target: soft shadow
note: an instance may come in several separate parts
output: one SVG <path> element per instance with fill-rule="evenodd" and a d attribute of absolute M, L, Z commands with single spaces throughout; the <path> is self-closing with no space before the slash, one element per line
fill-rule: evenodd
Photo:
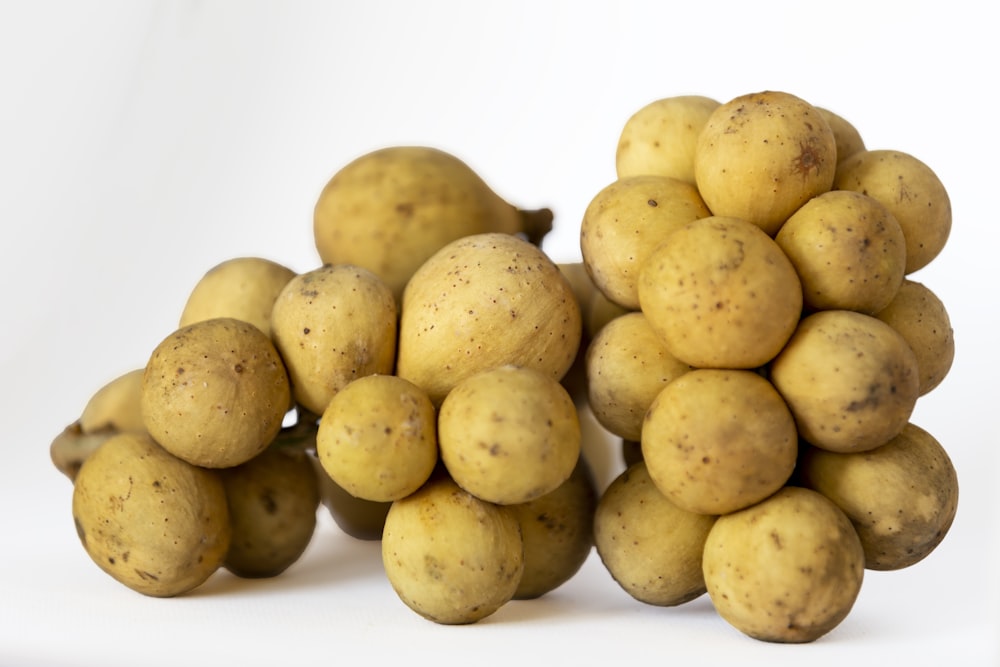
<path fill-rule="evenodd" d="M 377 540 L 362 540 L 331 530 L 318 530 L 313 540 L 299 559 L 278 575 L 258 578 L 240 577 L 222 568 L 199 587 L 188 593 L 184 597 L 229 596 L 247 594 L 257 595 L 270 593 L 283 594 L 298 590 L 308 591 L 345 582 L 385 576 L 381 558 L 381 543 Z"/>

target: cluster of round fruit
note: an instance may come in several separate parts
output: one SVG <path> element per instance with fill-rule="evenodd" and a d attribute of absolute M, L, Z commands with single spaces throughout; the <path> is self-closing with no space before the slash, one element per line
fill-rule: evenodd
<path fill-rule="evenodd" d="M 299 559 L 312 539 L 321 502 L 350 536 L 380 540 L 386 574 L 399 597 L 416 612 L 441 624 L 473 623 L 512 599 L 537 598 L 571 578 L 592 551 L 592 521 L 597 495 L 591 471 L 583 459 L 578 404 L 561 381 L 578 358 L 583 325 L 571 283 L 538 244 L 551 227 L 552 212 L 519 210 L 496 195 L 470 168 L 452 155 L 431 148 L 398 146 L 367 154 L 338 170 L 317 199 L 314 232 L 320 265 L 301 273 L 263 257 L 234 257 L 207 271 L 189 294 L 178 324 L 152 351 L 145 364 L 102 387 L 49 448 L 55 465 L 74 481 L 73 514 L 81 542 L 95 563 L 121 583 L 150 596 L 185 594 L 222 567 L 241 577 L 275 577 Z"/>
<path fill-rule="evenodd" d="M 944 246 L 952 224 L 949 197 L 935 173 L 917 158 L 899 151 L 866 149 L 858 130 L 841 117 L 789 93 L 770 91 L 739 96 L 725 103 L 694 95 L 661 99 L 635 112 L 622 130 L 616 157 L 617 178 L 590 202 L 581 225 L 582 262 L 600 293 L 610 305 L 585 353 L 589 404 L 599 422 L 621 439 L 629 465 L 601 496 L 595 517 L 595 544 L 603 562 L 618 583 L 635 598 L 652 604 L 677 605 L 707 592 L 720 616 L 747 635 L 768 641 L 811 642 L 840 623 L 854 605 L 866 569 L 895 570 L 922 560 L 943 539 L 955 516 L 958 488 L 955 471 L 941 443 L 911 421 L 917 399 L 940 384 L 952 364 L 955 343 L 947 312 L 932 290 L 908 277 L 934 259 Z"/>
<path fill-rule="evenodd" d="M 942 250 L 951 224 L 947 193 L 927 166 L 899 151 L 868 151 L 847 121 L 788 94 L 768 92 L 720 103 L 701 97 L 665 98 L 639 111 L 623 127 L 617 157 L 618 179 L 594 197 L 581 223 L 582 262 L 557 265 L 540 247 L 554 220 L 551 211 L 519 209 L 495 194 L 471 168 L 450 154 L 427 147 L 395 146 L 363 155 L 337 171 L 317 198 L 313 229 L 319 265 L 301 274 L 266 258 L 234 257 L 209 270 L 193 289 L 178 322 L 142 366 L 100 389 L 49 448 L 55 466 L 73 480 L 73 515 L 84 550 L 111 577 L 148 596 L 177 596 L 198 586 L 222 567 L 243 578 L 277 576 L 297 560 L 311 540 L 321 502 L 350 536 L 380 541 L 385 574 L 400 599 L 417 613 L 440 624 L 475 623 L 514 599 L 537 598 L 571 579 L 595 547 L 614 580 L 639 601 L 674 606 L 707 592 L 723 617 L 751 636 L 774 641 L 810 641 L 837 625 L 854 603 L 865 568 L 894 569 L 919 561 L 942 539 L 956 510 L 956 475 L 939 443 L 909 421 L 916 399 L 939 384 L 951 364 L 953 342 L 946 311 L 932 292 L 908 277 Z M 621 443 L 626 469 L 603 490 L 584 451 L 580 415 L 585 407 Z"/>

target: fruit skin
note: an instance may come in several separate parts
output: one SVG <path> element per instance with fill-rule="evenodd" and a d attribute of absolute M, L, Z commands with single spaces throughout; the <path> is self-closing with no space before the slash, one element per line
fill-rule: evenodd
<path fill-rule="evenodd" d="M 154 349 L 144 371 L 141 402 L 144 423 L 149 434 L 162 446 L 176 456 L 199 466 L 221 468 L 242 464 L 262 452 L 276 437 L 291 403 L 291 387 L 282 359 L 267 335 L 250 323 L 230 318 L 214 318 L 179 328 L 161 341 Z"/>
<path fill-rule="evenodd" d="M 372 374 L 391 374 L 394 368 L 397 338 L 398 307 L 390 289 L 377 275 L 359 266 L 341 264 L 321 266 L 299 274 L 288 283 L 275 301 L 271 319 L 272 338 L 288 371 L 295 402 L 316 415 L 322 414 L 335 394 L 353 380 Z"/>
<path fill-rule="evenodd" d="M 639 269 L 652 251 L 675 230 L 690 222 L 711 215 L 694 185 L 674 178 L 654 175 L 640 175 L 619 179 L 603 188 L 587 205 L 580 228 L 580 245 L 585 267 L 596 287 L 613 302 L 632 310 L 640 308 L 637 287 Z"/>
<path fill-rule="evenodd" d="M 70 480 L 74 480 L 84 460 L 107 439 L 122 432 L 146 433 L 141 408 L 141 391 L 144 368 L 137 368 L 117 376 L 98 389 L 86 403 L 78 419 L 64 428 L 51 442 L 49 448 L 50 458 L 54 466 Z"/>
<path fill-rule="evenodd" d="M 838 163 L 858 152 L 866 149 L 864 140 L 859 131 L 852 123 L 838 113 L 823 107 L 816 107 L 820 114 L 827 122 L 834 134 Z"/>
<path fill-rule="evenodd" d="M 701 563 L 705 541 L 717 517 L 683 510 L 661 493 L 652 480 L 645 464 L 640 461 L 629 466 L 616 477 L 600 497 L 594 519 L 595 544 L 602 563 L 619 586 L 632 597 L 647 604 L 662 606 L 677 606 L 697 598 L 707 592 Z"/>
<path fill-rule="evenodd" d="M 813 198 L 792 214 L 777 233 L 775 240 L 794 266 L 802 284 L 804 306 L 807 311 L 841 309 L 873 314 L 884 308 L 896 295 L 904 278 L 906 258 L 906 243 L 901 226 L 888 209 L 877 200 L 859 192 L 847 191 L 830 191 Z"/>
<path fill-rule="evenodd" d="M 837 168 L 836 137 L 822 114 L 813 106 L 797 96 L 781 91 L 764 91 L 742 95 L 722 104 L 713 111 L 698 139 L 695 155 L 696 184 L 704 200 L 714 215 L 741 218 L 756 224 L 772 237 L 788 217 L 809 199 L 831 189 Z"/>
<path fill-rule="evenodd" d="M 459 381 L 480 372 L 508 365 L 532 368 L 560 381 L 575 361 L 582 336 L 581 313 L 571 286 L 559 267 L 538 247 L 510 234 L 489 233 L 463 237 L 439 250 L 418 269 L 404 291 L 401 305 L 396 374 L 423 388 L 437 406 Z"/>
<path fill-rule="evenodd" d="M 906 275 L 911 274 L 928 265 L 945 248 L 952 226 L 952 209 L 949 194 L 937 174 L 926 164 L 911 154 L 895 150 L 882 149 L 860 151 L 841 162 L 837 168 L 833 189 L 863 192 L 879 201 L 887 207 L 900 224 L 906 241 Z"/>
<path fill-rule="evenodd" d="M 555 379 L 532 368 L 507 365 L 468 377 L 454 387 L 445 398 L 438 413 L 438 442 L 441 460 L 454 481 L 465 490 L 486 501 L 506 505 L 528 502 L 555 490 L 569 478 L 581 455 L 581 428 L 576 406 L 566 389 Z"/>
<path fill-rule="evenodd" d="M 705 96 L 693 95 L 680 95 L 655 100 L 645 105 L 628 118 L 621 131 L 616 148 L 615 159 L 616 172 L 619 179 L 639 175 L 654 174 L 678 179 L 691 184 L 695 184 L 694 157 L 698 136 L 711 114 L 721 104 L 716 100 Z"/>
<path fill-rule="evenodd" d="M 910 279 L 904 279 L 895 297 L 885 308 L 876 313 L 876 317 L 885 322 L 901 334 L 910 346 L 916 356 L 919 375 L 919 394 L 923 396 L 937 387 L 949 373 L 955 357 L 955 340 L 949 314 L 942 300 L 926 285 Z"/>
<path fill-rule="evenodd" d="M 796 328 L 802 313 L 802 288 L 793 265 L 774 240 L 754 224 L 738 218 L 712 216 L 694 221 L 675 231 L 648 258 L 640 270 L 638 290 L 641 309 L 669 352 L 683 363 L 702 368 L 752 369 L 764 365 L 776 356 Z"/>
<path fill-rule="evenodd" d="M 173 456 L 144 433 L 121 433 L 104 442 L 81 466 L 73 487 L 72 510 L 77 532 L 87 553 L 100 568 L 125 586 L 151 597 L 171 597 L 183 594 L 199 586 L 221 566 L 231 541 L 231 525 L 224 487 L 217 471 L 199 467 Z"/>
<path fill-rule="evenodd" d="M 199 321 L 221 317 L 230 317 L 251 323 L 270 336 L 270 319 L 274 301 L 284 287 L 296 274 L 292 269 L 269 259 L 251 256 L 231 258 L 220 263 L 208 270 L 193 287 L 184 306 L 179 323 L 181 327 Z"/>
<path fill-rule="evenodd" d="M 794 471 L 798 448 L 796 426 L 788 407 L 768 380 L 750 370 L 694 369 L 674 379 L 661 390 L 647 411 L 641 434 L 642 457 L 657 488 L 672 502 L 685 511 L 715 515 L 733 512 L 760 501 L 782 487 Z"/>
<path fill-rule="evenodd" d="M 438 462 L 437 425 L 437 412 L 426 393 L 409 381 L 394 375 L 373 374 L 353 380 L 334 395 L 320 419 L 316 440 L 317 456 L 323 468 L 335 483 L 357 498 L 377 502 L 388 502 L 403 497 L 417 490 L 429 477 Z"/>
<path fill-rule="evenodd" d="M 864 549 L 866 568 L 874 570 L 896 570 L 911 566 L 927 557 L 942 541 L 952 525 L 958 507 L 959 485 L 956 471 L 945 449 L 929 432 L 909 422 L 897 436 L 878 448 L 860 453 L 835 453 L 808 446 L 801 456 L 797 477 L 802 485 L 820 492 L 841 508 L 854 524 Z"/>
<path fill-rule="evenodd" d="M 708 593 L 718 613 L 731 625 L 746 635 L 763 641 L 787 643 L 804 643 L 814 641 L 834 629 L 848 615 L 860 591 L 864 576 L 864 552 L 859 538 L 850 521 L 836 505 L 818 492 L 800 487 L 787 486 L 759 503 L 734 513 L 719 517 L 709 532 L 704 548 L 703 569 Z"/>
<path fill-rule="evenodd" d="M 95 392 L 84 407 L 79 419 L 79 424 L 82 431 L 89 434 L 101 431 L 128 432 L 141 432 L 145 430 L 141 410 L 141 390 L 144 368 L 137 368 L 121 374 L 104 385 Z"/>
<path fill-rule="evenodd" d="M 418 492 L 393 502 L 386 517 L 381 546 L 383 565 L 390 584 L 401 600 L 416 613 L 436 623 L 449 625 L 474 623 L 494 613 L 513 598 L 524 570 L 524 547 L 518 520 L 510 508 L 483 501 L 463 490 L 440 469 Z"/>
<path fill-rule="evenodd" d="M 308 453 L 295 447 L 282 447 L 276 444 L 245 463 L 218 471 L 226 492 L 232 526 L 232 541 L 222 566 L 235 575 L 246 578 L 263 578 L 277 576 L 299 560 L 312 539 L 316 525 L 317 512 L 320 502 L 319 482 Z"/>
<path fill-rule="evenodd" d="M 587 461 L 581 457 L 569 478 L 553 491 L 528 502 L 509 506 L 518 520 L 524 545 L 524 571 L 512 599 L 536 599 L 554 590 L 571 579 L 582 567 L 593 547 L 593 523 L 598 494 L 593 474 Z"/>
<path fill-rule="evenodd" d="M 832 451 L 847 452 L 874 449 L 897 435 L 908 422 L 918 397 L 919 377 L 916 357 L 904 338 L 887 324 L 872 316 L 845 310 L 819 311 L 803 318 L 787 345 L 769 366 L 769 377 L 792 411 L 801 437 L 810 444 Z"/>
<path fill-rule="evenodd" d="M 523 234 L 536 245 L 551 228 L 552 213 L 546 209 L 531 211 L 519 209 L 497 195 L 470 166 L 449 152 L 426 146 L 390 146 L 361 155 L 339 169 L 322 189 L 314 208 L 313 233 L 317 251 L 324 264 L 353 264 L 370 270 L 383 280 L 397 299 L 415 270 L 440 248 L 461 237 L 488 232 Z"/>
<path fill-rule="evenodd" d="M 642 312 L 629 312 L 613 319 L 605 325 L 587 347 L 585 356 L 588 404 L 598 422 L 611 433 L 623 438 L 638 441 L 641 437 L 643 419 L 650 405 L 667 383 L 693 368 L 670 354 Z"/>

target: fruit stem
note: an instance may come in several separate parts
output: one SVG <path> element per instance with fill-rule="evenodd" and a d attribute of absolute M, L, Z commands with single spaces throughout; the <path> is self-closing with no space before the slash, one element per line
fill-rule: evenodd
<path fill-rule="evenodd" d="M 522 221 L 522 231 L 528 241 L 535 245 L 540 245 L 545 236 L 552 230 L 553 226 L 554 215 L 551 209 L 547 208 L 539 209 L 517 209 Z"/>

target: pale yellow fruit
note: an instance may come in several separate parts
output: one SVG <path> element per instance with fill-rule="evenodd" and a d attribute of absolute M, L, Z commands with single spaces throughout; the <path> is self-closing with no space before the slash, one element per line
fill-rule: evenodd
<path fill-rule="evenodd" d="M 918 398 L 919 372 L 915 355 L 903 337 L 886 323 L 872 316 L 845 310 L 820 311 L 804 318 L 786 346 L 771 364 L 769 377 L 792 411 L 801 437 L 809 443 L 831 451 L 852 452 L 874 449 L 899 434 L 908 421 Z"/>
<path fill-rule="evenodd" d="M 524 546 L 517 517 L 512 509 L 484 501 L 463 490 L 445 474 L 433 476 L 418 492 L 393 502 L 386 517 L 381 544 L 382 561 L 388 581 L 402 602 L 421 616 L 439 624 L 470 624 L 492 615 L 513 598 L 524 570 Z"/>
<path fill-rule="evenodd" d="M 556 264 L 538 247 L 510 234 L 491 233 L 464 237 L 444 247 L 423 264 L 410 280 L 402 296 L 396 374 L 423 388 L 437 406 L 458 382 L 479 372 L 510 365 L 532 368 L 558 381 L 565 375 L 575 360 L 582 335 L 581 315 L 571 286 Z"/>
<path fill-rule="evenodd" d="M 829 633 L 847 617 L 860 592 L 864 574 L 864 553 L 858 536 L 849 520 L 835 504 L 817 492 L 800 487 L 785 487 L 765 500 L 745 509 L 719 518 L 712 527 L 705 543 L 703 570 L 708 593 L 719 615 L 740 632 L 762 641 L 789 643 L 811 642 Z"/>
<path fill-rule="evenodd" d="M 353 380 L 334 395 L 320 419 L 316 441 L 316 453 L 323 468 L 335 483 L 357 498 L 378 502 L 388 502 L 413 493 L 429 478 L 438 460 L 436 429 L 436 411 L 429 398 L 419 387 L 397 376 L 375 374 Z"/>
<path fill-rule="evenodd" d="M 231 526 L 225 491 L 218 472 L 193 465 L 170 454 L 144 433 L 121 433 L 105 441 L 81 466 L 73 488 L 72 511 L 78 535 L 87 553 L 98 566 L 117 581 L 142 594 L 155 597 L 170 597 L 187 593 L 205 582 L 222 564 L 231 542 Z"/>
<path fill-rule="evenodd" d="M 691 369 L 689 365 L 676 359 L 666 348 L 642 312 L 630 312 L 615 318 L 603 327 L 587 347 L 586 356 L 586 369 L 589 405 L 596 419 L 611 433 L 626 439 L 640 440 L 643 419 L 651 403 L 667 383 Z"/>
<path fill-rule="evenodd" d="M 820 114 L 828 124 L 834 133 L 838 163 L 858 152 L 866 149 L 863 138 L 857 128 L 852 123 L 842 116 L 828 109 L 821 107 L 816 107 Z"/>
<path fill-rule="evenodd" d="M 831 189 L 837 164 L 836 140 L 833 131 L 816 108 L 801 98 L 781 91 L 765 91 L 740 96 L 720 105 L 713 112 L 699 136 L 695 154 L 696 184 L 704 200 L 714 215 L 741 218 L 756 224 L 772 237 L 788 217 L 809 199 Z"/>
<path fill-rule="evenodd" d="M 531 501 L 509 506 L 518 520 L 524 545 L 524 572 L 512 599 L 535 599 L 554 590 L 571 579 L 582 567 L 593 547 L 593 523 L 598 494 L 594 479 L 587 461 L 581 458 L 568 479 L 552 491 Z"/>
<path fill-rule="evenodd" d="M 942 541 L 952 525 L 957 510 L 959 490 L 956 470 L 943 446 L 927 431 L 910 423 L 895 437 L 880 447 L 860 453 L 836 453 L 809 446 L 803 451 L 799 474 L 803 484 L 825 495 L 844 511 L 854 524 L 864 549 L 866 568 L 874 570 L 896 570 L 911 566 L 927 557 Z"/>
<path fill-rule="evenodd" d="M 313 229 L 316 248 L 324 264 L 351 264 L 363 267 L 378 275 L 398 299 L 410 277 L 424 261 L 440 248 L 461 237 L 488 232 L 522 234 L 537 244 L 551 228 L 552 212 L 546 209 L 528 211 L 516 207 L 497 195 L 470 166 L 450 153 L 426 146 L 390 146 L 359 156 L 338 170 L 323 188 L 315 205 Z"/>
<path fill-rule="evenodd" d="M 955 344 L 954 333 L 947 309 L 941 300 L 927 285 L 905 278 L 894 298 L 884 309 L 875 314 L 877 318 L 885 322 L 902 335 L 916 355 L 919 377 L 919 395 L 925 395 L 938 386 L 950 372 L 955 356 Z"/>
<path fill-rule="evenodd" d="M 278 576 L 299 560 L 312 540 L 316 526 L 317 512 L 320 502 L 319 482 L 308 453 L 293 446 L 279 446 L 271 447 L 245 463 L 219 471 L 226 493 L 232 527 L 232 540 L 223 565 L 230 572 L 243 578 L 264 578 Z"/>
<path fill-rule="evenodd" d="M 179 326 L 183 327 L 194 322 L 221 317 L 229 317 L 246 321 L 260 328 L 265 334 L 270 335 L 270 322 L 273 305 L 278 295 L 284 287 L 296 274 L 293 270 L 274 261 L 258 257 L 237 257 L 222 262 L 205 273 L 190 292 L 181 315 Z"/>
<path fill-rule="evenodd" d="M 838 165 L 834 189 L 862 192 L 876 199 L 887 207 L 900 224 L 906 241 L 906 273 L 910 274 L 924 267 L 940 254 L 949 238 L 952 224 L 952 209 L 949 195 L 942 181 L 930 167 L 911 154 L 893 150 L 865 150 L 854 154 Z"/>
<path fill-rule="evenodd" d="M 84 407 L 79 420 L 80 427 L 84 433 L 95 433 L 101 431 L 128 432 L 143 432 L 145 428 L 142 417 L 141 404 L 142 378 L 145 368 L 138 368 L 119 375 L 101 387 L 93 394 Z"/>
<path fill-rule="evenodd" d="M 669 351 L 678 359 L 692 366 L 718 368 L 755 368 L 767 363 L 780 351 L 794 330 L 801 316 L 802 294 L 801 284 L 793 266 L 777 244 L 757 226 L 740 219 L 713 216 L 692 222 L 671 234 L 649 257 L 642 267 L 639 278 L 639 298 L 642 311 Z"/>
<path fill-rule="evenodd" d="M 594 283 L 611 301 L 633 310 L 639 308 L 637 285 L 639 269 L 652 251 L 672 232 L 685 224 L 711 215 L 694 185 L 674 178 L 651 175 L 641 175 L 620 179 L 604 187 L 591 201 L 585 211 L 580 230 L 580 245 L 585 266 Z"/>
<path fill-rule="evenodd" d="M 338 527 L 347 535 L 355 539 L 367 541 L 376 541 L 381 539 L 386 515 L 393 501 L 371 501 L 355 497 L 334 482 L 322 467 L 317 458 L 313 457 L 314 466 L 318 477 L 322 503 Z"/>
<path fill-rule="evenodd" d="M 846 309 L 872 314 L 884 308 L 895 296 L 904 278 L 906 257 L 906 244 L 902 228 L 888 209 L 875 199 L 854 191 L 830 191 L 813 198 L 796 211 L 779 230 L 775 240 L 794 266 L 802 284 L 804 307 L 809 310 Z"/>
<path fill-rule="evenodd" d="M 693 184 L 695 180 L 694 171 L 694 154 L 698 136 L 713 110 L 719 106 L 719 102 L 708 97 L 696 95 L 683 95 L 658 99 L 640 108 L 624 124 L 617 143 L 615 158 L 616 172 L 619 179 L 637 175 L 653 174 L 675 178 Z"/>
<path fill-rule="evenodd" d="M 273 340 L 288 369 L 295 401 L 315 414 L 321 415 L 335 394 L 353 380 L 372 374 L 392 374 L 394 365 L 398 316 L 397 303 L 387 285 L 372 272 L 360 267 L 348 265 L 325 265 L 295 276 L 284 288 L 274 304 L 271 325 Z"/>
<path fill-rule="evenodd" d="M 504 366 L 468 377 L 454 387 L 441 404 L 438 416 L 438 442 L 441 459 L 455 482 L 465 490 L 484 500 L 503 505 L 528 502 L 555 490 L 570 476 L 580 457 L 581 449 L 581 429 L 575 404 L 563 386 L 555 379 L 529 367 Z"/>
<path fill-rule="evenodd" d="M 706 590 L 702 566 L 702 556 L 706 538 L 717 517 L 691 512 L 680 508 L 661 493 L 653 482 L 644 463 L 638 462 L 627 468 L 611 483 L 599 499 L 594 520 L 595 545 L 602 563 L 619 586 L 632 597 L 644 603 L 660 606 L 676 606 L 700 597 Z"/>
<path fill-rule="evenodd" d="M 169 452 L 195 465 L 217 468 L 239 465 L 262 452 L 277 435 L 291 403 L 291 387 L 282 359 L 267 335 L 250 323 L 230 318 L 217 318 L 193 323 L 172 333 L 155 347 L 145 368 L 142 387 L 141 406 L 145 426 L 150 435 Z"/>
<path fill-rule="evenodd" d="M 755 372 L 744 370 L 694 369 L 672 380 L 656 397 L 646 414 L 641 437 L 642 457 L 656 486 L 671 502 L 688 511 L 705 514 L 723 514 L 739 510 L 765 498 L 783 486 L 793 473 L 798 452 L 798 439 L 792 414 L 770 382 Z"/>

